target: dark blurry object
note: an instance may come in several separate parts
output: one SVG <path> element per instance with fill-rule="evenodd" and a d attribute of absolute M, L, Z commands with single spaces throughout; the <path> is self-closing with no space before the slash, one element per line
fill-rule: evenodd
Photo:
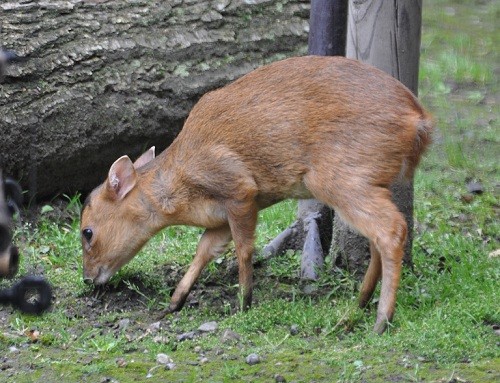
<path fill-rule="evenodd" d="M 13 180 L 8 178 L 4 180 L 0 169 L 0 277 L 13 278 L 17 272 L 19 263 L 19 253 L 17 247 L 12 244 L 11 221 L 13 215 L 18 212 L 23 200 L 22 191 L 19 185 Z M 52 293 L 50 285 L 41 277 L 29 276 L 23 278 L 9 289 L 0 290 L 0 304 L 10 304 L 24 313 L 37 315 L 49 308 L 52 300 Z"/>
<path fill-rule="evenodd" d="M 0 277 L 12 278 L 17 272 L 19 260 L 18 249 L 10 243 L 12 239 L 11 226 L 11 217 L 19 208 L 22 203 L 22 194 L 19 185 L 14 181 L 10 179 L 4 181 L 0 170 Z"/>
<path fill-rule="evenodd" d="M 10 304 L 15 308 L 26 314 L 38 315 L 50 307 L 52 296 L 51 286 L 42 277 L 28 276 L 23 278 L 9 289 L 1 290 L 0 293 L 0 304 Z"/>

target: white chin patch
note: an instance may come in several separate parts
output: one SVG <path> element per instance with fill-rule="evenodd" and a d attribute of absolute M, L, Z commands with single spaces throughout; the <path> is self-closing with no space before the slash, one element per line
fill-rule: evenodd
<path fill-rule="evenodd" d="M 104 270 L 102 268 L 96 279 L 95 277 L 94 284 L 97 285 L 101 285 L 107 283 L 114 273 L 113 273 L 108 270 Z"/>

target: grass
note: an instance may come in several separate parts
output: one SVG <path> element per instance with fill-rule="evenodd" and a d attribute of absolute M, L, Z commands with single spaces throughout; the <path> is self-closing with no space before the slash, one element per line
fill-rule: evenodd
<path fill-rule="evenodd" d="M 14 236 L 23 256 L 20 274 L 43 273 L 55 288 L 54 308 L 42 317 L 29 317 L 5 308 L 0 311 L 0 343 L 5 351 L 0 366 L 0 382 L 103 381 L 151 381 L 208 382 L 272 382 L 277 373 L 290 382 L 422 382 L 491 382 L 500 380 L 499 339 L 491 327 L 500 324 L 498 284 L 500 275 L 499 259 L 487 256 L 499 247 L 498 152 L 500 132 L 498 122 L 498 59 L 499 33 L 495 28 L 499 7 L 492 1 L 445 1 L 425 2 L 419 98 L 434 115 L 438 128 L 433 146 L 424 160 L 415 178 L 415 209 L 414 270 L 405 269 L 398 297 L 396 319 L 386 335 L 378 336 L 370 332 L 375 320 L 375 304 L 366 313 L 355 306 L 359 283 L 350 275 L 333 268 L 330 259 L 320 278 L 308 294 L 298 276 L 301 255 L 291 251 L 256 268 L 256 288 L 253 308 L 247 313 L 238 312 L 237 276 L 227 269 L 233 250 L 208 266 L 191 297 L 196 304 L 162 321 L 159 329 L 154 324 L 157 311 L 168 304 L 171 291 L 191 261 L 201 229 L 178 227 L 168 228 L 155 237 L 137 257 L 114 277 L 107 291 L 94 291 L 83 283 L 78 225 L 78 197 L 66 198 L 65 204 L 55 201 L 42 208 L 37 223 L 22 223 Z M 295 202 L 286 202 L 261 213 L 257 243 L 260 248 L 294 220 Z M 176 335 L 197 329 L 200 324 L 215 319 L 219 326 L 217 332 L 181 342 Z M 176 369 L 170 371 L 157 365 L 156 355 L 165 352 L 175 361 Z M 482 195 L 469 195 L 466 184 L 472 180 L 480 182 L 485 190 Z M 225 328 L 239 333 L 240 341 L 223 343 L 221 337 Z M 245 364 L 245 357 L 253 352 L 261 355 L 262 363 L 252 366 Z M 31 330 L 37 331 L 36 342 L 28 336 Z M 294 324 L 299 334 L 292 335 L 289 328 Z M 208 363 L 200 363 L 201 356 L 208 357 Z"/>

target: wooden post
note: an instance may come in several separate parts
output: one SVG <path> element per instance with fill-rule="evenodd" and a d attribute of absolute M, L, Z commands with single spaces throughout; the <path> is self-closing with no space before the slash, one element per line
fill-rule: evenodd
<path fill-rule="evenodd" d="M 347 57 L 354 58 L 372 65 L 390 74 L 404 84 L 417 96 L 418 90 L 418 76 L 420 49 L 422 0 L 397 0 L 393 1 L 373 0 L 357 0 L 350 2 L 349 7 L 347 44 L 346 51 Z"/>
<path fill-rule="evenodd" d="M 418 90 L 418 78 L 421 26 L 422 0 L 396 0 L 392 1 L 374 0 L 357 0 L 349 2 L 349 11 L 346 55 L 374 66 L 390 74 L 404 84 L 416 95 Z M 341 254 L 345 254 L 344 259 L 358 271 L 361 263 L 368 258 L 368 244 L 366 240 L 352 232 L 336 218 L 337 242 Z M 408 225 L 408 240 L 404 260 L 406 264 L 411 264 L 411 254 L 413 223 L 413 185 L 395 184 L 392 189 L 394 201 L 406 217 Z"/>

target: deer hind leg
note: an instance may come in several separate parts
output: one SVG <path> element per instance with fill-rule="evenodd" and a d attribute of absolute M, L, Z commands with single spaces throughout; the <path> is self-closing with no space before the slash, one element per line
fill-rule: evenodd
<path fill-rule="evenodd" d="M 342 210 L 338 211 L 342 217 L 361 233 L 369 239 L 372 245 L 370 265 L 364 280 L 364 284 L 361 290 L 360 303 L 365 303 L 372 294 L 381 271 L 382 277 L 381 295 L 379 300 L 376 323 L 373 330 L 381 335 L 387 327 L 387 323 L 391 321 L 395 312 L 396 294 L 400 279 L 402 262 L 407 232 L 407 224 L 403 216 L 391 200 L 389 189 L 375 188 L 367 191 L 362 200 L 354 201 L 353 205 L 348 205 Z"/>
<path fill-rule="evenodd" d="M 207 229 L 202 236 L 198 245 L 195 257 L 188 270 L 177 286 L 173 295 L 167 312 L 172 312 L 180 310 L 183 306 L 189 293 L 202 271 L 211 260 L 225 251 L 229 242 L 231 241 L 231 232 L 229 226 L 226 225 L 215 229 Z"/>
<path fill-rule="evenodd" d="M 381 256 L 382 270 L 382 281 L 381 294 L 378 306 L 376 323 L 374 327 L 374 331 L 380 334 L 384 332 L 387 327 L 387 323 L 391 321 L 393 317 L 395 309 L 397 289 L 399 285 L 401 274 L 402 262 L 407 235 L 407 225 L 404 217 L 389 200 L 394 209 L 391 216 L 387 221 L 387 229 L 375 235 L 375 245 L 380 252 Z"/>
<path fill-rule="evenodd" d="M 360 303 L 365 304 L 371 296 L 378 280 L 381 268 L 382 280 L 381 294 L 378 306 L 376 323 L 373 330 L 380 334 L 384 332 L 388 322 L 392 320 L 395 310 L 396 294 L 400 279 L 402 261 L 407 232 L 407 225 L 404 217 L 391 200 L 391 194 L 388 188 L 366 184 L 358 185 L 346 181 L 344 185 L 325 185 L 324 178 L 320 180 L 309 178 L 308 188 L 316 198 L 332 207 L 340 216 L 354 228 L 370 240 L 372 250 L 371 254 L 372 258 L 361 290 Z"/>
<path fill-rule="evenodd" d="M 359 307 L 362 308 L 366 307 L 366 306 L 372 297 L 377 284 L 381 277 L 382 271 L 381 258 L 380 253 L 377 248 L 374 242 L 370 240 L 370 252 L 371 256 L 369 265 L 366 273 L 364 277 L 360 292 L 359 301 Z"/>

